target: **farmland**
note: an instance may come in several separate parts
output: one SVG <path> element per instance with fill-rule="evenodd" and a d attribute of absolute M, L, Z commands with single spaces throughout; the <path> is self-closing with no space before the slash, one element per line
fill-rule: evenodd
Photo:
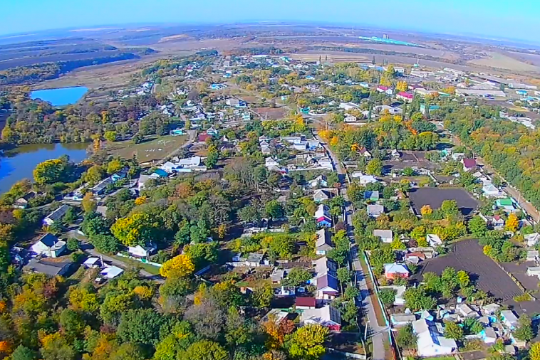
<path fill-rule="evenodd" d="M 165 136 L 152 139 L 139 144 L 135 144 L 130 141 L 126 141 L 110 144 L 107 148 L 108 152 L 114 155 L 129 159 L 135 156 L 142 163 L 151 162 L 165 158 L 168 155 L 182 146 L 187 141 L 187 136 Z"/>
<path fill-rule="evenodd" d="M 536 66 L 526 63 L 500 53 L 493 52 L 489 52 L 486 58 L 472 60 L 468 63 L 490 67 L 508 70 L 522 71 L 535 72 L 539 72 L 540 68 Z"/>
<path fill-rule="evenodd" d="M 421 274 L 428 272 L 433 272 L 439 275 L 448 267 L 466 271 L 470 274 L 471 279 L 475 281 L 478 288 L 493 295 L 497 299 L 501 299 L 504 301 L 511 301 L 513 297 L 522 293 L 520 289 L 502 269 L 491 259 L 484 254 L 481 247 L 476 240 L 470 240 L 460 241 L 454 245 L 451 253 L 425 262 L 421 270 Z"/>
<path fill-rule="evenodd" d="M 467 191 L 461 188 L 453 188 L 449 189 L 441 188 L 420 188 L 411 190 L 410 194 L 411 203 L 414 210 L 419 215 L 423 206 L 428 205 L 433 209 L 437 209 L 441 207 L 444 200 L 455 200 L 462 214 L 466 216 L 470 215 L 478 205 L 478 201 L 473 198 Z"/>

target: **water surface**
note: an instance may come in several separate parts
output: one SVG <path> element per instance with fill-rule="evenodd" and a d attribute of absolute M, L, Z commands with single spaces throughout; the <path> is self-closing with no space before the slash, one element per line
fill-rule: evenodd
<path fill-rule="evenodd" d="M 73 104 L 80 100 L 84 96 L 89 89 L 85 87 L 67 87 L 65 88 L 61 88 L 41 90 L 35 90 L 30 93 L 30 97 L 33 99 L 40 99 L 44 101 L 50 102 L 54 106 L 63 106 Z"/>
<path fill-rule="evenodd" d="M 0 158 L 0 193 L 8 191 L 14 183 L 25 178 L 33 180 L 33 171 L 37 164 L 50 159 L 55 159 L 67 154 L 72 161 L 77 163 L 85 159 L 88 156 L 86 151 L 88 144 L 76 143 L 78 144 L 42 144 L 24 145 L 12 150 L 7 151 Z"/>

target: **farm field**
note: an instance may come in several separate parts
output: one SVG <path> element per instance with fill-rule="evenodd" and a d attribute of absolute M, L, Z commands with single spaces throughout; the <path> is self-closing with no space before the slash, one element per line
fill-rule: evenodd
<path fill-rule="evenodd" d="M 540 72 L 540 68 L 518 60 L 500 53 L 490 52 L 486 58 L 471 60 L 467 63 L 484 66 L 502 69 L 517 71 Z"/>
<path fill-rule="evenodd" d="M 187 135 L 181 136 L 165 136 L 152 139 L 139 144 L 135 144 L 130 141 L 124 141 L 107 145 L 107 151 L 113 155 L 122 157 L 128 159 L 132 158 L 135 155 L 140 163 L 150 162 L 163 159 L 171 153 L 181 147 L 187 140 Z"/>
<path fill-rule="evenodd" d="M 452 252 L 447 255 L 435 258 L 424 262 L 420 274 L 428 272 L 433 272 L 439 275 L 448 267 L 452 267 L 458 270 L 464 270 L 468 272 L 472 280 L 476 282 L 477 287 L 483 291 L 491 293 L 496 299 L 500 299 L 506 302 L 512 301 L 514 296 L 522 294 L 521 290 L 505 272 L 490 258 L 483 254 L 482 247 L 478 244 L 477 240 L 471 239 L 458 242 L 453 246 Z"/>
<path fill-rule="evenodd" d="M 444 200 L 455 200 L 459 208 L 463 215 L 467 216 L 471 215 L 478 205 L 478 201 L 471 196 L 467 191 L 461 188 L 419 188 L 417 189 L 412 189 L 409 194 L 412 207 L 417 214 L 420 214 L 423 206 L 428 205 L 433 209 L 437 209 L 441 207 Z"/>

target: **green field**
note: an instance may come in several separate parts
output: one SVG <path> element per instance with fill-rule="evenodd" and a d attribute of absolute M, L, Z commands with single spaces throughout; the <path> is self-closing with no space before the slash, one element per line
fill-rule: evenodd
<path fill-rule="evenodd" d="M 149 264 L 142 263 L 142 262 L 127 258 L 119 256 L 114 255 L 112 257 L 119 261 L 120 261 L 129 266 L 144 270 L 153 275 L 159 275 L 159 267 L 154 266 Z"/>
<path fill-rule="evenodd" d="M 150 138 L 139 144 L 135 144 L 131 141 L 118 142 L 106 145 L 108 152 L 115 156 L 119 156 L 128 159 L 132 158 L 135 155 L 140 163 L 150 162 L 158 160 L 161 160 L 180 148 L 187 141 L 188 137 L 187 135 L 175 136 L 168 135 L 166 136 Z"/>

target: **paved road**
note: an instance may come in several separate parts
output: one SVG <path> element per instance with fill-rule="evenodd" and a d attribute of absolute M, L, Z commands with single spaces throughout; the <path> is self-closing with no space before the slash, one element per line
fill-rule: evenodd
<path fill-rule="evenodd" d="M 351 251 L 352 266 L 357 280 L 357 285 L 360 291 L 362 300 L 358 302 L 364 313 L 367 313 L 369 332 L 371 335 L 373 352 L 372 357 L 373 360 L 386 360 L 384 342 L 384 337 L 387 333 L 387 328 L 378 325 L 377 317 L 366 281 L 366 277 L 362 270 L 361 264 L 359 260 L 357 246 L 352 246 Z M 338 158 L 330 149 L 324 141 L 314 132 L 314 135 L 321 143 L 332 160 L 335 169 L 339 176 L 341 181 L 344 185 L 341 189 L 341 194 L 349 205 L 346 206 L 345 212 L 346 222 L 348 225 L 348 232 L 350 237 L 353 238 L 352 225 L 352 217 L 353 209 L 348 200 L 346 184 L 345 180 L 346 174 Z"/>

